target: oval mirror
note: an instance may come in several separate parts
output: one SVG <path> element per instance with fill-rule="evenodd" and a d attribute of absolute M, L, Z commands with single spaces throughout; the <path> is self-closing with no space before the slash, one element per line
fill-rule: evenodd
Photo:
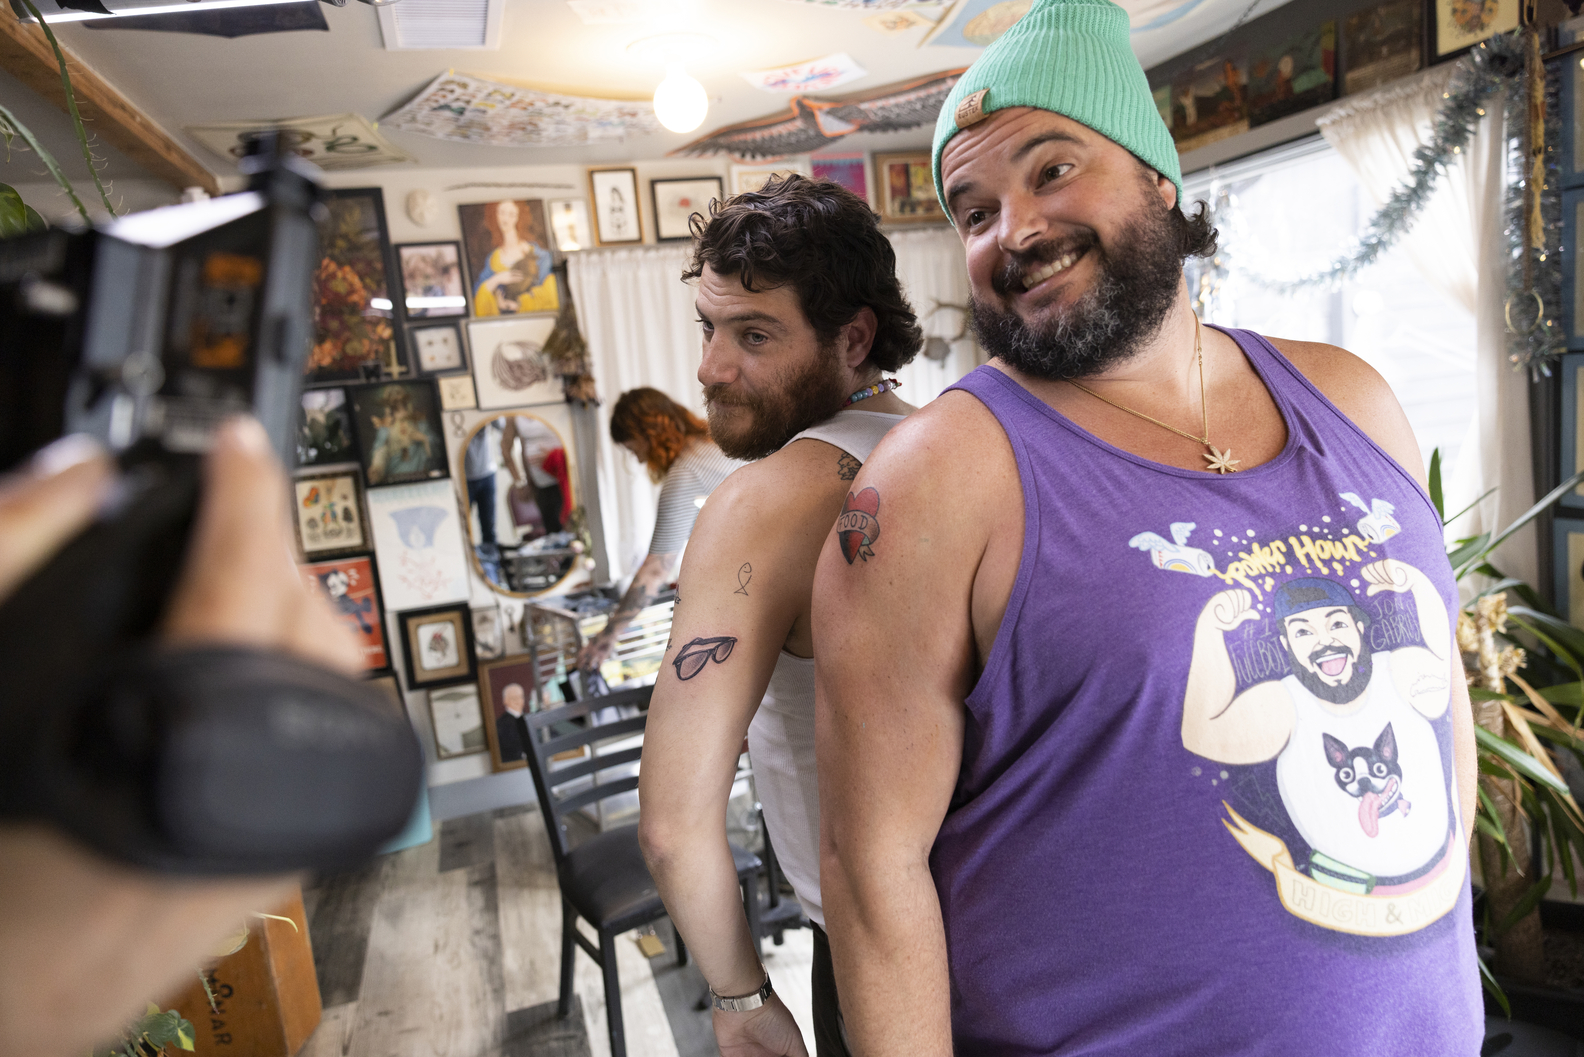
<path fill-rule="evenodd" d="M 564 435 L 544 419 L 525 410 L 493 414 L 475 423 L 459 456 L 458 473 L 465 485 L 465 504 L 471 555 L 477 573 L 497 591 L 522 598 L 553 592 L 577 571 L 580 554 L 573 547 L 575 536 L 568 528 L 569 515 L 577 504 Z"/>

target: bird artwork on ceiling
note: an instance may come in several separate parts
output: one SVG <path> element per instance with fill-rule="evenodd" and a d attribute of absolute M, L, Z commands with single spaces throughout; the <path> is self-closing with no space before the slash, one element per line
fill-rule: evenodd
<path fill-rule="evenodd" d="M 757 160 L 818 151 L 850 133 L 898 131 L 933 124 L 950 90 L 967 67 L 963 67 L 831 99 L 793 97 L 789 110 L 721 128 L 670 153 L 674 155 L 697 157 L 727 155 L 740 160 Z"/>

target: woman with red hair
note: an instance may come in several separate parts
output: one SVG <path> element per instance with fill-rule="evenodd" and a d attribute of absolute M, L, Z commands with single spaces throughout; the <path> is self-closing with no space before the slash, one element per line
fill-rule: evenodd
<path fill-rule="evenodd" d="M 612 410 L 609 433 L 614 442 L 627 448 L 645 465 L 652 480 L 661 484 L 656 523 L 648 554 L 604 629 L 586 644 L 577 660 L 580 669 L 594 670 L 610 655 L 622 630 L 676 578 L 685 545 L 704 501 L 733 470 L 744 464 L 724 455 L 712 440 L 705 422 L 660 391 L 645 387 L 622 394 Z"/>

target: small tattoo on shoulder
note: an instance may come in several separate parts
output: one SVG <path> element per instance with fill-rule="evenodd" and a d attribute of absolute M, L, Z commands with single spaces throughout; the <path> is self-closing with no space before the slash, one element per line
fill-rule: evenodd
<path fill-rule="evenodd" d="M 846 452 L 842 452 L 839 457 L 838 464 L 838 478 L 844 481 L 851 481 L 855 479 L 862 466 L 862 462 Z"/>
<path fill-rule="evenodd" d="M 697 676 L 712 659 L 718 664 L 723 663 L 729 658 L 737 641 L 736 637 L 722 636 L 706 638 L 696 638 L 683 645 L 672 662 L 679 680 L 687 681 Z"/>
<path fill-rule="evenodd" d="M 746 562 L 738 569 L 737 576 L 739 587 L 733 594 L 739 595 L 748 596 L 747 587 L 753 576 L 753 569 L 751 563 Z"/>
<path fill-rule="evenodd" d="M 875 554 L 871 546 L 880 537 L 880 527 L 877 516 L 880 498 L 876 489 L 869 487 L 863 489 L 855 495 L 849 492 L 835 527 L 843 556 L 850 566 L 860 557 L 866 562 Z"/>

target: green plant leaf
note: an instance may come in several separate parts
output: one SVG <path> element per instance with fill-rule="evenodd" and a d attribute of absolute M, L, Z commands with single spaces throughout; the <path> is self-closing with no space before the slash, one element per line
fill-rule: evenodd
<path fill-rule="evenodd" d="M 1470 699 L 1476 701 L 1486 701 L 1495 700 L 1515 702 L 1519 699 L 1511 695 L 1494 692 L 1479 686 L 1470 685 L 1469 689 Z"/>
<path fill-rule="evenodd" d="M 1584 633 L 1561 620 L 1528 608 L 1520 606 L 1509 608 L 1509 620 L 1541 640 L 1557 657 L 1576 671 L 1584 667 Z"/>
<path fill-rule="evenodd" d="M 67 107 L 86 164 L 105 209 L 114 217 L 116 212 L 101 181 L 90 150 L 85 128 L 76 101 L 65 58 L 52 30 L 32 0 L 20 0 L 40 26 L 57 59 Z"/>
<path fill-rule="evenodd" d="M 1496 756 L 1523 776 L 1564 794 L 1569 791 L 1565 785 L 1540 763 L 1516 745 L 1491 733 L 1483 728 L 1476 726 L 1475 733 L 1479 748 Z"/>
<path fill-rule="evenodd" d="M 1502 1009 L 1505 1017 L 1511 1018 L 1511 1009 L 1509 1000 L 1482 958 L 1477 955 L 1477 959 L 1482 985 Z"/>
<path fill-rule="evenodd" d="M 1478 536 L 1462 540 L 1448 555 L 1449 562 L 1455 570 L 1459 570 L 1475 556 L 1483 555 L 1485 547 L 1490 538 L 1490 533 L 1483 533 Z M 1463 574 L 1459 572 L 1457 576 L 1460 580 Z"/>
<path fill-rule="evenodd" d="M 1445 523 L 1441 468 L 1441 454 L 1438 447 L 1432 450 L 1427 477 L 1429 495 L 1438 517 Z"/>
<path fill-rule="evenodd" d="M 1501 922 L 1493 928 L 1496 935 L 1504 934 L 1529 914 L 1535 911 L 1551 884 L 1552 875 L 1548 872 L 1530 886 Z"/>
<path fill-rule="evenodd" d="M 1553 704 L 1577 707 L 1584 707 L 1584 683 L 1573 681 L 1539 689 L 1540 694 Z"/>
<path fill-rule="evenodd" d="M 0 104 L 0 117 L 28 146 L 39 158 L 57 184 L 62 187 L 85 222 L 91 222 L 91 218 L 54 156 L 39 142 L 29 128 L 18 121 L 9 109 Z"/>
<path fill-rule="evenodd" d="M 1455 578 L 1459 579 L 1510 537 L 1584 480 L 1584 469 L 1568 478 L 1492 538 L 1478 554 L 1460 563 L 1454 562 Z"/>
<path fill-rule="evenodd" d="M 7 237 L 33 230 L 41 230 L 47 226 L 42 216 L 24 202 L 18 192 L 11 186 L 0 183 L 0 237 Z"/>

